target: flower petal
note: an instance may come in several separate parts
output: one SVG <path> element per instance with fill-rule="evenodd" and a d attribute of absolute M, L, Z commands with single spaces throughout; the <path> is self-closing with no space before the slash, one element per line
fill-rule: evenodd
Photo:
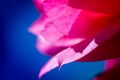
<path fill-rule="evenodd" d="M 119 58 L 120 56 L 120 31 L 116 33 L 113 37 L 106 41 L 101 44 L 97 44 L 100 45 L 94 50 L 82 58 L 78 60 L 78 61 L 82 62 L 80 61 L 97 61 L 111 59 L 115 58 Z"/>
<path fill-rule="evenodd" d="M 52 43 L 51 45 L 51 43 L 43 42 L 45 40 L 39 39 L 37 39 L 36 47 L 38 51 L 42 53 L 43 54 L 51 56 L 55 55 L 61 51 L 62 50 L 66 48 L 67 47 L 61 46 L 56 46 Z"/>
<path fill-rule="evenodd" d="M 120 5 L 119 7 L 120 0 L 108 0 L 110 1 L 106 0 L 66 0 L 68 5 L 72 7 L 82 9 L 96 12 L 105 13 L 119 14 L 120 14 Z"/>
<path fill-rule="evenodd" d="M 85 40 L 84 38 L 70 38 L 66 36 L 67 37 L 63 37 L 61 38 L 56 42 L 53 44 L 56 46 L 62 46 L 66 47 L 75 45 Z"/>
<path fill-rule="evenodd" d="M 97 34 L 95 38 L 94 36 L 95 40 L 95 41 L 98 45 L 98 47 L 90 53 L 79 60 L 80 61 L 96 61 L 109 59 L 116 58 L 120 57 L 120 53 L 119 55 L 120 51 L 120 20 L 119 18 L 117 19 L 112 21 L 112 22 L 107 25 L 108 27 L 105 29 L 100 32 L 102 33 Z"/>
<path fill-rule="evenodd" d="M 79 9 L 75 9 L 68 6 L 63 2 L 65 1 L 59 0 L 46 0 L 42 2 L 41 1 L 43 0 L 35 0 L 36 5 L 38 3 L 43 4 L 44 10 L 40 13 L 46 15 L 46 18 L 49 19 L 48 24 L 47 22 L 45 26 L 51 27 L 52 26 L 53 26 L 60 32 L 65 35 L 68 35 L 70 28 L 71 30 L 72 24 L 73 24 L 75 20 L 78 16 L 81 10 Z M 39 9 L 39 6 L 38 7 Z"/>
<path fill-rule="evenodd" d="M 77 60 L 77 58 L 78 60 L 80 56 L 81 58 L 81 54 L 79 53 L 73 52 L 75 51 L 71 48 L 68 48 L 64 50 L 59 53 L 50 59 L 41 70 L 39 74 L 40 79 L 44 74 L 57 67 L 58 66 L 63 66 L 61 65 L 66 64 Z"/>
<path fill-rule="evenodd" d="M 50 25 L 53 23 L 49 24 L 47 24 L 45 25 L 45 29 L 40 32 L 40 35 L 44 37 L 46 41 L 51 42 L 55 42 L 56 41 L 64 35 L 62 34 L 56 29 L 54 25 Z"/>
<path fill-rule="evenodd" d="M 94 37 L 97 33 L 98 33 L 103 29 L 107 27 L 106 25 L 109 24 L 113 19 L 114 21 L 115 16 L 109 14 L 105 14 L 101 13 L 93 12 L 85 10 L 82 10 L 78 16 L 78 18 L 77 18 L 72 26 L 71 30 L 69 31 L 69 35 L 70 37 L 74 37 L 85 38 L 85 39 Z"/>
<path fill-rule="evenodd" d="M 37 36 L 39 35 L 42 30 L 44 30 L 45 26 L 45 25 L 48 21 L 48 20 L 44 14 L 42 14 L 40 18 L 39 18 L 35 21 L 34 21 L 30 27 L 29 29 L 28 27 L 28 31 L 32 33 Z"/>
<path fill-rule="evenodd" d="M 87 48 L 86 46 L 86 48 L 83 52 L 84 54 L 79 53 L 81 52 L 75 52 L 72 48 L 68 48 L 62 51 L 56 55 L 51 58 L 45 65 L 41 70 L 39 74 L 40 79 L 44 74 L 57 67 L 57 66 L 61 67 L 63 65 L 68 63 L 73 62 L 81 58 L 86 55 L 93 50 L 98 46 L 94 41 L 93 39 L 90 44 L 89 44 Z"/>

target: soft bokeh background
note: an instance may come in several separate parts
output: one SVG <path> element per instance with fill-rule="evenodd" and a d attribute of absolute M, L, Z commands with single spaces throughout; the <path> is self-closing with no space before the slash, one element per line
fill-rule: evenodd
<path fill-rule="evenodd" d="M 34 20 L 36 20 L 39 15 L 39 14 L 35 9 L 32 0 L 0 0 L 0 80 L 39 80 L 38 78 L 38 74 L 40 69 L 45 63 L 49 58 L 49 57 L 41 55 L 36 49 L 35 46 L 36 37 L 27 31 L 28 28 Z M 57 68 L 53 70 L 44 76 L 43 77 L 41 80 L 91 80 L 93 77 L 103 71 L 103 62 L 81 63 L 74 62 L 76 63 L 71 63 L 62 67 L 60 71 Z"/>

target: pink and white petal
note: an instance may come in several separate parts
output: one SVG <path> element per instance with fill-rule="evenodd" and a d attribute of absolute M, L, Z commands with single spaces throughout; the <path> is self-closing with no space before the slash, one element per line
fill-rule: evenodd
<path fill-rule="evenodd" d="M 45 74 L 55 68 L 59 65 L 56 57 L 51 57 L 53 58 L 49 60 L 42 68 L 39 74 L 39 78 L 40 78 Z"/>
<path fill-rule="evenodd" d="M 77 18 L 79 14 L 81 11 L 80 9 L 75 9 L 70 7 L 65 4 L 63 0 L 46 0 L 43 2 L 44 8 L 43 14 L 44 12 L 49 20 L 50 19 L 51 20 L 47 23 L 50 25 L 56 27 L 56 29 L 60 32 L 65 35 L 68 35 L 70 28 L 71 30 L 72 25 Z M 47 26 L 46 24 L 45 26 Z"/>
<path fill-rule="evenodd" d="M 65 64 L 78 60 L 76 59 L 80 59 L 78 58 L 82 56 L 80 53 L 76 53 L 72 48 L 68 48 L 64 50 L 59 53 L 51 58 L 45 65 L 45 67 L 44 65 L 39 74 L 40 79 L 45 73 L 46 73 L 55 68 L 59 66 L 63 66 L 61 65 Z"/>
<path fill-rule="evenodd" d="M 67 37 L 61 38 L 61 39 L 54 42 L 47 41 L 42 35 L 38 35 L 37 38 L 38 38 L 37 41 L 36 46 L 39 51 L 43 53 L 41 54 L 51 55 L 55 55 L 56 54 L 67 47 L 75 45 L 83 41 L 84 41 L 84 39 L 80 39 L 78 38 L 74 39 L 70 39 Z"/>
<path fill-rule="evenodd" d="M 73 24 L 77 18 L 79 14 L 81 11 L 82 10 L 75 9 L 68 6 L 64 4 L 62 4 L 60 5 L 55 8 L 54 8 L 50 11 L 48 13 L 49 18 L 51 18 L 52 22 L 53 20 L 54 25 L 56 28 L 57 30 L 58 28 L 58 31 L 65 35 L 68 35 L 70 30 L 71 30 L 71 28 Z"/>
<path fill-rule="evenodd" d="M 38 1 L 40 0 L 35 0 L 35 3 L 38 4 L 39 4 L 39 3 L 44 5 L 44 11 L 42 11 L 42 18 L 41 18 L 34 23 L 33 24 L 31 28 L 30 29 L 31 32 L 35 34 L 39 34 L 43 36 L 45 39 L 46 40 L 52 43 L 53 42 L 57 41 L 60 37 L 62 37 L 66 35 L 68 35 L 69 32 L 72 26 L 72 25 L 78 16 L 81 10 L 75 9 L 70 7 L 63 3 L 65 2 L 60 0 L 55 1 L 57 0 L 49 0 L 41 1 L 43 0 Z"/>
<path fill-rule="evenodd" d="M 81 38 L 70 38 L 67 36 L 65 36 L 62 34 L 53 26 L 48 25 L 48 27 L 45 27 L 45 29 L 41 31 L 39 35 L 38 36 L 40 39 L 41 40 L 45 43 L 49 43 L 50 44 L 58 47 L 61 46 L 65 47 L 74 45 L 79 43 L 85 39 Z M 50 26 L 50 27 L 49 28 L 49 26 Z"/>
<path fill-rule="evenodd" d="M 71 46 L 78 44 L 86 39 L 82 38 L 73 38 L 65 37 L 65 36 L 61 38 L 56 42 L 53 44 L 56 46 L 62 46 L 66 47 Z"/>
<path fill-rule="evenodd" d="M 44 38 L 42 39 L 37 39 L 36 47 L 38 51 L 42 52 L 42 54 L 48 54 L 47 51 L 51 46 L 52 48 L 52 45 L 48 43 L 44 42 Z"/>
<path fill-rule="evenodd" d="M 43 29 L 44 31 L 45 25 L 48 21 L 48 20 L 44 14 L 43 14 L 35 21 L 34 21 L 30 27 L 29 29 L 28 27 L 28 31 L 32 33 L 37 36 L 37 34 L 38 36 Z"/>
<path fill-rule="evenodd" d="M 41 52 L 41 54 L 49 55 L 50 56 L 54 56 L 55 55 L 66 48 L 67 47 L 58 46 L 54 46 L 53 42 L 52 44 L 48 42 L 45 42 L 44 39 L 44 37 L 42 41 L 42 39 L 37 39 L 36 47 L 39 52 Z"/>
<path fill-rule="evenodd" d="M 97 47 L 97 45 L 94 41 L 93 39 L 90 44 L 88 46 L 83 52 L 85 53 L 83 54 L 82 54 L 79 52 L 75 52 L 74 49 L 70 48 L 68 48 L 60 52 L 56 55 L 51 58 L 45 65 L 41 70 L 39 74 L 40 79 L 45 73 L 46 73 L 55 68 L 59 66 L 60 67 L 65 64 L 67 64 L 71 62 L 77 61 L 79 59 L 83 57 L 93 50 Z"/>
<path fill-rule="evenodd" d="M 93 50 L 99 46 L 95 43 L 94 38 L 89 44 L 83 51 L 83 53 L 77 52 L 75 52 L 73 48 L 66 48 L 68 49 L 64 50 L 65 52 L 57 55 L 57 59 L 58 59 L 59 66 L 61 66 L 65 64 L 67 64 L 71 62 L 73 62 L 83 57 L 89 53 Z"/>
<path fill-rule="evenodd" d="M 40 32 L 40 35 L 42 35 L 46 41 L 51 43 L 56 41 L 63 36 L 65 36 L 59 32 L 55 27 L 53 23 L 52 25 L 52 21 L 51 23 L 47 23 L 45 26 L 45 29 Z"/>

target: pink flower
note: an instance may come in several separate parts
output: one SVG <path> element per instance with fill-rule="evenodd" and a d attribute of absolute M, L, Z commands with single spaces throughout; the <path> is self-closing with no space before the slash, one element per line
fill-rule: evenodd
<path fill-rule="evenodd" d="M 37 37 L 37 43 L 36 45 L 38 50 L 47 55 L 51 55 L 53 56 L 40 71 L 39 77 L 41 77 L 46 73 L 58 66 L 60 67 L 64 64 L 65 64 L 76 61 L 94 61 L 111 59 L 120 57 L 120 7 L 119 5 L 120 1 L 118 0 L 109 0 L 109 2 L 106 0 L 55 0 L 34 0 L 35 5 L 37 9 L 41 14 L 39 18 L 33 23 L 29 29 L 29 31 L 36 35 Z"/>

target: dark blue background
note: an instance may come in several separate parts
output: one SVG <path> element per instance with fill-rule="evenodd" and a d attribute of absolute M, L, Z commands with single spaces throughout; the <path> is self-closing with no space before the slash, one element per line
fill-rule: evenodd
<path fill-rule="evenodd" d="M 39 15 L 39 14 L 35 9 L 32 0 L 1 0 L 0 3 L 0 80 L 39 80 L 38 78 L 38 74 L 40 69 L 45 63 L 49 58 L 49 57 L 41 55 L 36 49 L 35 46 L 36 37 L 27 31 L 29 26 L 30 26 L 33 21 L 36 20 Z M 103 62 L 96 62 L 92 63 L 71 63 L 62 67 L 60 71 L 57 68 L 53 70 L 44 76 L 43 77 L 41 80 L 91 80 L 94 76 L 102 71 L 103 67 Z"/>

